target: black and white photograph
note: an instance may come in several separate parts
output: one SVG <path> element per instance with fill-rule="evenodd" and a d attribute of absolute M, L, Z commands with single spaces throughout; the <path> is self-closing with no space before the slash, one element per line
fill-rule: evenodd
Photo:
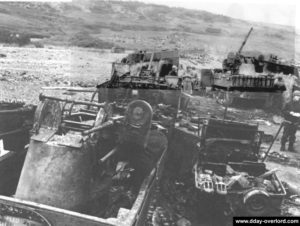
<path fill-rule="evenodd" d="M 296 0 L 61 0 L 0 0 L 0 226 L 226 226 L 259 225 L 300 225 L 300 3 Z"/>

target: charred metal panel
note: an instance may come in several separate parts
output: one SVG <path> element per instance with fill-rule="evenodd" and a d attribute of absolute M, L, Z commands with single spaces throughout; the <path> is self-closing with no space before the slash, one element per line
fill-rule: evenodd
<path fill-rule="evenodd" d="M 89 195 L 91 172 L 91 161 L 90 154 L 87 150 L 80 148 L 69 147 L 55 143 L 55 138 L 46 143 L 32 140 L 31 141 L 18 186 L 16 193 L 16 197 L 22 199 L 50 205 L 71 210 L 80 209 L 80 206 L 88 200 Z M 67 136 L 66 135 L 64 139 L 73 139 Z"/>

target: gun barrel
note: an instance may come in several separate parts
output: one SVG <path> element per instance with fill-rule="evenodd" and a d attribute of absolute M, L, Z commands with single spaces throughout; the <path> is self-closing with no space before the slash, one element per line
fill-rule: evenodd
<path fill-rule="evenodd" d="M 242 44 L 238 51 L 238 54 L 240 54 L 249 37 L 253 29 L 253 27 L 251 27 L 251 29 L 249 31 Z"/>

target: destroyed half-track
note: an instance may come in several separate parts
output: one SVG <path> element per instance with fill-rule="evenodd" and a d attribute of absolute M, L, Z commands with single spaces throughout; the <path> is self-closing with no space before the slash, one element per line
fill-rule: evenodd
<path fill-rule="evenodd" d="M 237 53 L 231 52 L 229 53 L 227 58 L 223 62 L 223 70 L 216 70 L 212 87 L 216 90 L 222 90 L 220 99 L 226 99 L 227 104 L 241 103 L 247 101 L 251 103 L 257 107 L 282 109 L 282 98 L 282 92 L 286 90 L 285 79 L 289 79 L 288 77 L 294 76 L 298 77 L 299 73 L 297 67 L 291 64 L 282 62 L 276 55 L 264 55 L 258 52 L 248 52 L 242 53 L 242 50 L 253 28 L 251 28 Z M 229 92 L 226 95 L 225 92 Z"/>
<path fill-rule="evenodd" d="M 8 178 L 18 183 L 9 183 L 0 190 L 0 207 L 1 223 L 8 225 L 125 225 L 141 225 L 145 218 L 147 204 L 156 184 L 161 176 L 163 164 L 168 146 L 168 137 L 171 132 L 171 127 L 174 114 L 171 106 L 162 104 L 155 106 L 137 98 L 129 99 L 125 103 L 123 98 L 110 102 L 86 101 L 74 100 L 41 94 L 39 104 L 36 110 L 29 144 L 28 149 L 22 147 L 18 150 L 12 150 L 13 155 L 1 157 L 0 165 L 2 170 L 10 175 L 1 174 L 1 181 L 6 181 Z M 16 178 L 9 177 L 16 174 Z M 94 94 L 92 100 L 96 99 Z"/>

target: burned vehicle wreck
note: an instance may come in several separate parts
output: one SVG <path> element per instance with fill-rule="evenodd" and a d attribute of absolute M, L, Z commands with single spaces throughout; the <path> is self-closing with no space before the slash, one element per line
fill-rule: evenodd
<path fill-rule="evenodd" d="M 132 93 L 138 93 L 139 98 L 147 100 L 150 104 L 162 102 L 166 104 L 170 104 L 176 107 L 181 88 L 181 81 L 178 75 L 169 75 L 172 70 L 172 66 L 178 68 L 179 64 L 179 54 L 178 50 L 164 50 L 162 51 L 154 51 L 150 52 L 142 51 L 130 54 L 119 62 L 113 62 L 112 67 L 111 78 L 107 81 L 97 86 L 100 90 L 101 93 L 100 98 L 104 97 L 111 101 L 118 99 L 123 99 L 132 95 Z"/>
<path fill-rule="evenodd" d="M 276 169 L 268 170 L 263 162 L 259 161 L 259 151 L 263 132 L 258 130 L 258 125 L 224 120 L 212 119 L 208 119 L 202 128 L 201 139 L 199 144 L 197 160 L 194 168 L 195 180 L 195 185 L 202 195 L 213 196 L 217 199 L 223 197 L 225 214 L 231 216 L 235 216 L 239 215 L 246 216 L 254 216 L 279 215 L 281 203 L 286 193 L 285 189 L 276 175 Z"/>
<path fill-rule="evenodd" d="M 40 103 L 37 107 L 31 137 L 23 167 L 17 184 L 13 184 L 1 192 L 0 202 L 1 222 L 5 224 L 34 225 L 142 225 L 143 217 L 145 213 L 147 201 L 160 177 L 168 145 L 168 138 L 172 128 L 166 128 L 159 121 L 160 115 L 168 115 L 170 111 L 167 107 L 161 104 L 156 109 L 144 100 L 130 100 L 124 108 L 124 102 L 102 103 L 90 101 L 71 100 L 40 94 Z M 9 165 L 16 171 L 21 170 L 13 165 Z M 1 165 L 7 161 L 7 159 L 1 159 Z"/>

